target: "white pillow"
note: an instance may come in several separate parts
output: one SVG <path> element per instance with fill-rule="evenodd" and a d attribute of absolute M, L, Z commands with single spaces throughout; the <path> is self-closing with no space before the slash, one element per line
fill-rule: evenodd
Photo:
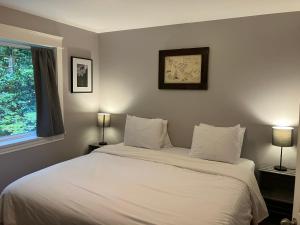
<path fill-rule="evenodd" d="M 167 120 L 163 120 L 163 127 L 161 139 L 162 139 L 162 146 L 160 147 L 167 148 L 172 148 L 173 146 L 170 140 L 170 138 L 168 134 L 167 126 L 168 122 Z"/>
<path fill-rule="evenodd" d="M 243 141 L 246 128 L 245 127 L 241 127 L 239 123 L 238 125 L 235 126 L 238 126 L 240 128 L 239 131 L 239 140 L 241 149 L 242 149 Z M 199 126 L 203 126 L 216 127 L 214 126 L 202 123 L 200 123 Z M 222 127 L 225 128 L 231 128 L 229 127 Z"/>
<path fill-rule="evenodd" d="M 246 129 L 245 127 L 240 127 L 239 136 L 240 147 L 242 151 L 243 142 Z"/>
<path fill-rule="evenodd" d="M 240 136 L 240 126 L 231 127 L 225 128 L 227 127 L 215 127 L 201 124 L 200 126 L 195 126 L 194 129 L 192 145 L 190 155 L 193 157 L 198 157 L 204 159 L 216 161 L 220 161 L 230 163 L 236 163 L 240 156 L 241 151 Z"/>
<path fill-rule="evenodd" d="M 127 115 L 125 129 L 124 140 L 124 144 L 130 146 L 147 148 L 152 149 L 159 149 L 161 148 L 163 139 L 162 140 L 163 126 L 163 120 L 161 119 L 148 119 Z"/>

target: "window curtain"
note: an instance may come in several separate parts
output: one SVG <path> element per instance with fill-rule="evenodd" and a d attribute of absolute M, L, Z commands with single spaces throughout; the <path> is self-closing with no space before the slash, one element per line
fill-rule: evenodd
<path fill-rule="evenodd" d="M 37 137 L 48 137 L 64 133 L 64 128 L 61 110 L 60 105 L 57 85 L 56 78 L 56 62 L 53 49 L 45 48 L 31 47 L 32 56 L 32 60 L 34 69 L 34 76 L 36 97 L 37 117 Z"/>

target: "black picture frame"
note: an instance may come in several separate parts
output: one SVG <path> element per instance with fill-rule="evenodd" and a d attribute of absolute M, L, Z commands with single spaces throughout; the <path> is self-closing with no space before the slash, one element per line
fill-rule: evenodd
<path fill-rule="evenodd" d="M 176 49 L 168 50 L 160 50 L 159 53 L 159 71 L 158 88 L 161 89 L 174 89 L 197 90 L 207 90 L 208 88 L 208 74 L 209 52 L 209 47 L 201 47 L 199 48 Z M 165 71 L 166 57 L 179 56 L 189 56 L 191 55 L 201 55 L 201 63 L 200 78 L 200 82 L 198 83 L 166 83 L 165 80 Z"/>
<path fill-rule="evenodd" d="M 79 57 L 71 56 L 71 93 L 92 93 L 93 91 L 93 61 L 92 59 Z M 78 78 L 83 76 L 83 79 Z M 81 69 L 81 71 L 77 70 Z"/>

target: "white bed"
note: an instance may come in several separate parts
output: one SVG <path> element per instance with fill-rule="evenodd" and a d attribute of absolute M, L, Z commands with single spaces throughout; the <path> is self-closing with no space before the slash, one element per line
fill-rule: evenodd
<path fill-rule="evenodd" d="M 114 225 L 202 225 L 244 225 L 255 224 L 267 216 L 266 207 L 258 189 L 254 174 L 254 164 L 251 160 L 242 159 L 235 165 L 192 158 L 187 155 L 187 149 L 173 148 L 159 151 L 130 147 L 121 144 L 106 146 L 96 150 L 91 154 L 58 164 L 24 177 L 11 184 L 3 191 L 0 201 L 0 221 L 5 225 Z"/>

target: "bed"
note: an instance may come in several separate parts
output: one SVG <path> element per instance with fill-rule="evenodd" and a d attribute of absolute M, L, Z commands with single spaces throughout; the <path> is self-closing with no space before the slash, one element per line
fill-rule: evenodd
<path fill-rule="evenodd" d="M 254 162 L 241 158 L 236 165 L 188 157 L 187 149 L 177 148 L 168 148 L 160 151 L 126 146 L 120 144 L 106 146 L 95 150 L 91 154 L 70 160 L 47 168 L 24 177 L 10 184 L 3 192 L 0 199 L 0 223 L 7 225 L 116 225 L 200 225 L 243 225 L 256 224 L 267 216 L 267 210 L 258 188 L 254 175 Z"/>

